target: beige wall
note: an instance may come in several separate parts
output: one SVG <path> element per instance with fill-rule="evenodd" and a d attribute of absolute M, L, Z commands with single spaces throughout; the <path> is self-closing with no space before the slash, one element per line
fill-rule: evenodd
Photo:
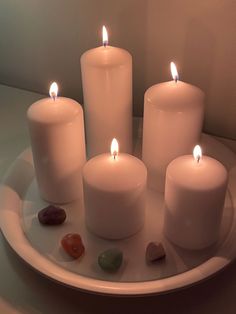
<path fill-rule="evenodd" d="M 231 138 L 236 139 L 236 64 L 235 60 L 236 50 L 236 0 L 118 0 L 49 0 L 1 0 L 0 5 L 0 82 L 31 90 L 47 93 L 48 85 L 51 80 L 57 80 L 61 86 L 61 94 L 75 98 L 82 102 L 81 80 L 79 62 L 79 57 L 85 50 L 100 45 L 101 25 L 106 24 L 109 30 L 111 45 L 127 48 L 132 54 L 134 59 L 134 114 L 142 115 L 143 104 L 143 94 L 146 88 L 155 83 L 170 79 L 169 62 L 173 59 L 178 66 L 181 79 L 201 87 L 206 93 L 206 108 L 205 131 Z"/>

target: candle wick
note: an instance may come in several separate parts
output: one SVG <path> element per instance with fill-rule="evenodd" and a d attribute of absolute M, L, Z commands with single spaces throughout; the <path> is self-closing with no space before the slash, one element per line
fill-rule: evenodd
<path fill-rule="evenodd" d="M 178 77 L 176 75 L 174 79 L 175 83 L 179 82 L 178 81 Z"/>
<path fill-rule="evenodd" d="M 106 48 L 108 45 L 108 39 L 104 39 L 103 42 L 103 46 Z"/>
<path fill-rule="evenodd" d="M 197 163 L 201 162 L 200 161 L 200 155 L 198 155 L 197 158 Z"/>
<path fill-rule="evenodd" d="M 52 95 L 51 96 L 54 101 L 55 101 L 57 97 L 56 93 L 52 93 Z"/>
<path fill-rule="evenodd" d="M 116 151 L 114 151 L 113 154 L 113 159 L 116 160 L 117 155 L 118 155 Z"/>
<path fill-rule="evenodd" d="M 55 101 L 57 97 L 57 94 L 53 92 L 51 94 L 51 98 Z"/>

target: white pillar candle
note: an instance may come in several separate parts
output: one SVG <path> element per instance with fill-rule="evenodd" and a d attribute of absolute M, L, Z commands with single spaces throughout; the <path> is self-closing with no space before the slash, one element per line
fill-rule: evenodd
<path fill-rule="evenodd" d="M 166 175 L 165 198 L 164 233 L 171 241 L 181 247 L 188 249 L 202 249 L 211 245 L 216 242 L 218 238 L 224 203 L 227 185 L 227 172 L 224 166 L 215 159 L 205 156 L 201 159 L 201 150 L 198 145 L 194 151 L 195 158 L 191 155 L 187 155 L 179 157 L 171 162 L 168 167 Z"/>
<path fill-rule="evenodd" d="M 85 149 L 84 130 L 83 111 L 81 106 L 75 101 L 71 99 L 62 97 L 57 97 L 57 84 L 53 83 L 50 90 L 51 98 L 45 98 L 34 103 L 28 108 L 27 115 L 36 176 L 40 192 L 43 199 L 53 203 L 67 203 L 79 197 L 82 189 L 82 168 L 86 160 Z"/>
<path fill-rule="evenodd" d="M 166 167 L 172 160 L 181 155 L 190 154 L 192 150 L 199 140 L 202 128 L 204 112 L 204 93 L 198 88 L 189 84 L 179 81 L 177 71 L 172 64 L 172 69 L 173 81 L 157 84 L 148 89 L 145 94 L 144 101 L 143 141 L 142 158 L 148 169 L 148 186 L 162 192 L 164 191 Z"/>
<path fill-rule="evenodd" d="M 85 209 L 85 218 L 88 229 L 97 235 L 104 238 L 111 239 L 119 239 L 128 237 L 139 231 L 143 226 L 145 218 L 145 208 L 146 186 L 147 171 L 145 165 L 137 158 L 128 154 L 118 154 L 118 146 L 112 147 L 117 143 L 114 139 L 110 154 L 101 154 L 89 160 L 84 167 L 83 172 L 84 195 Z"/>
<path fill-rule="evenodd" d="M 87 51 L 81 57 L 81 65 L 85 115 L 87 150 L 89 158 L 90 157 L 106 152 L 110 144 L 110 139 L 114 137 L 118 137 L 122 152 L 128 153 L 132 153 L 132 56 L 125 50 L 108 45 L 108 37 L 105 29 L 103 26 L 103 46 Z"/>

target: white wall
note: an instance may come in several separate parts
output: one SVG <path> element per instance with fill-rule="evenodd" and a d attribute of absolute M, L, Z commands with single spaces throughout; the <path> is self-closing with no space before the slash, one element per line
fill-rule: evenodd
<path fill-rule="evenodd" d="M 236 139 L 236 64 L 235 60 L 236 50 L 235 34 L 236 30 L 236 0 L 118 0 L 27 0 L 1 0 L 0 5 L 0 83 L 8 84 L 30 90 L 47 93 L 49 82 L 56 79 L 61 85 L 61 94 L 75 98 L 82 102 L 81 80 L 79 62 L 80 55 L 87 49 L 100 45 L 101 41 L 101 25 L 106 24 L 109 31 L 111 45 L 118 46 L 128 49 L 132 53 L 134 60 L 134 112 L 137 116 L 142 114 L 143 102 L 143 94 L 146 88 L 155 83 L 170 79 L 169 63 L 172 59 L 177 63 L 181 79 L 201 87 L 207 93 L 206 108 L 205 130 L 214 134 Z"/>

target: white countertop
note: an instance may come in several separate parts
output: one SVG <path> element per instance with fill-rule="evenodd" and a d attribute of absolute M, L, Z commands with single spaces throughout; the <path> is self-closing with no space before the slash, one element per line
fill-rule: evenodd
<path fill-rule="evenodd" d="M 17 313 L 27 314 L 50 313 L 64 314 L 79 313 L 155 313 L 167 314 L 169 313 L 188 314 L 195 313 L 208 314 L 212 313 L 216 314 L 220 313 L 229 314 L 236 312 L 236 264 L 234 263 L 213 278 L 190 288 L 164 295 L 135 298 L 125 298 L 94 295 L 74 290 L 55 283 L 48 279 L 44 278 L 28 266 L 13 252 L 4 239 L 0 234 L 0 314 Z M 0 85 L 0 114 L 1 118 L 0 131 L 0 175 L 2 176 L 6 169 L 21 151 L 29 145 L 26 121 L 26 109 L 32 102 L 44 96 L 38 94 Z M 235 143 L 231 143 L 231 148 L 235 148 Z"/>

